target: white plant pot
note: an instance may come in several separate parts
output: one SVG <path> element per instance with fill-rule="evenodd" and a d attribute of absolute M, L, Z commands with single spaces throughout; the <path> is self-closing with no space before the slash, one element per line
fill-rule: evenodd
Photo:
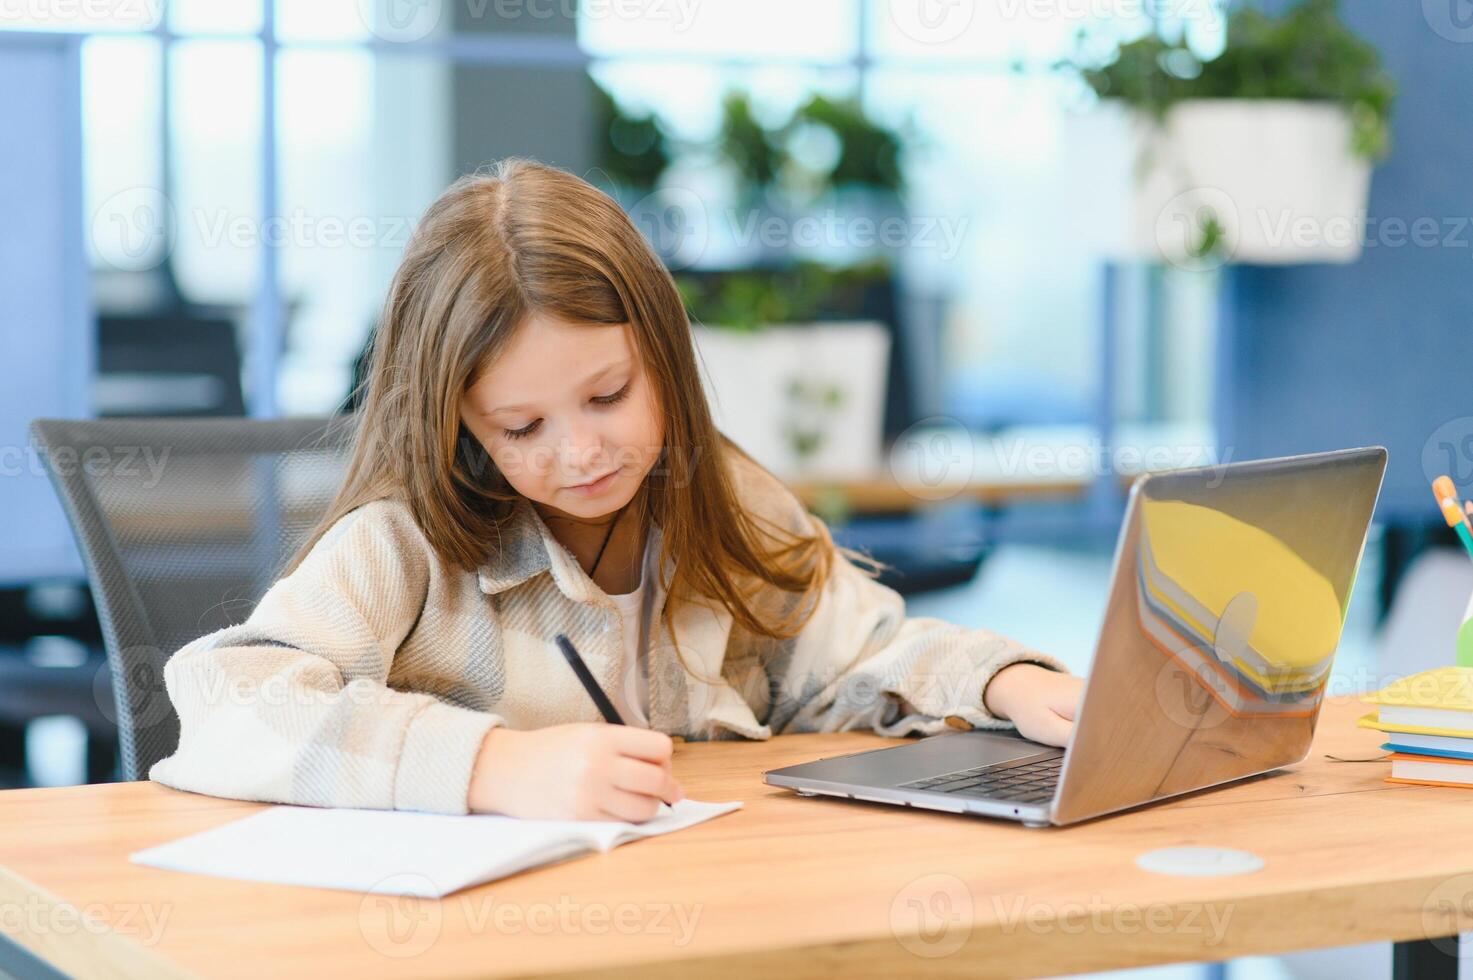
<path fill-rule="evenodd" d="M 1082 161 L 1077 212 L 1091 245 L 1113 258 L 1162 260 L 1187 267 L 1213 267 L 1228 262 L 1272 264 L 1355 261 L 1362 251 L 1371 169 L 1370 162 L 1352 151 L 1352 124 L 1342 107 L 1322 102 L 1279 100 L 1196 100 L 1175 105 L 1159 124 L 1109 99 L 1071 129 L 1072 157 Z M 1207 218 L 1215 216 L 1225 235 L 1213 255 L 1195 255 Z"/>
<path fill-rule="evenodd" d="M 838 479 L 870 477 L 881 469 L 886 386 L 890 351 L 889 332 L 877 322 L 856 322 L 774 325 L 751 333 L 696 325 L 693 331 L 705 389 L 717 428 L 782 479 Z M 841 392 L 841 403 L 833 410 L 820 407 L 807 397 L 794 398 L 789 389 L 797 381 L 809 392 L 832 387 Z M 795 421 L 818 438 L 816 450 L 805 458 L 800 455 L 788 430 Z"/>

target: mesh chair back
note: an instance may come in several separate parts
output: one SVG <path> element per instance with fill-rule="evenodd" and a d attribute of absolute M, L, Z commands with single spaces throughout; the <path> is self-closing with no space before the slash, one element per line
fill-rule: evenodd
<path fill-rule="evenodd" d="M 172 653 L 202 635 L 244 620 L 327 508 L 344 477 L 352 417 L 269 420 L 231 419 L 167 419 L 35 420 L 30 434 L 65 508 L 84 559 L 103 631 L 112 686 L 112 703 L 100 707 L 117 715 L 125 779 L 138 779 L 177 747 L 179 724 L 163 684 L 163 666 Z"/>

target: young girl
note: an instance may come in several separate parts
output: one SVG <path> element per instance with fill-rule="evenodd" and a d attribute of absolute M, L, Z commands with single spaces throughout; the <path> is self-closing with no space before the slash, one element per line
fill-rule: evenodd
<path fill-rule="evenodd" d="M 778 480 L 715 430 L 700 383 L 689 323 L 670 276 L 619 206 L 576 176 L 528 161 L 511 160 L 456 182 L 425 214 L 394 278 L 374 344 L 345 481 L 323 520 L 247 620 L 189 643 L 168 661 L 165 683 L 182 725 L 178 750 L 152 767 L 150 778 L 181 789 L 257 801 L 552 818 L 644 820 L 683 794 L 671 773 L 672 741 L 865 728 L 887 735 L 1013 725 L 1028 738 L 1059 745 L 1067 739 L 1081 684 L 1054 659 L 996 634 L 906 615 L 902 598 L 852 561 L 874 564 L 834 544 L 826 528 Z M 567 634 L 629 725 L 607 725 L 553 641 Z"/>

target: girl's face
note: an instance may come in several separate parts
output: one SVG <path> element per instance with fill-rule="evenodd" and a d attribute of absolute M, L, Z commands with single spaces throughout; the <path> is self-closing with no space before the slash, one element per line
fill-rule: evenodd
<path fill-rule="evenodd" d="M 460 401 L 461 418 L 468 430 L 477 437 L 514 490 L 556 514 L 587 520 L 608 515 L 631 500 L 661 453 L 663 434 L 655 392 L 626 325 L 574 323 L 535 313 L 522 323 L 493 365 L 474 380 Z"/>

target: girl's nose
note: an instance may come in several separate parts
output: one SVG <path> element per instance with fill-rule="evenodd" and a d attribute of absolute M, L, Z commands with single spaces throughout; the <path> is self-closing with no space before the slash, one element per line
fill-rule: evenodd
<path fill-rule="evenodd" d="M 595 474 L 607 463 L 607 454 L 604 449 L 602 437 L 595 424 L 587 420 L 576 420 L 568 424 L 565 435 L 565 469 L 571 473 Z"/>

